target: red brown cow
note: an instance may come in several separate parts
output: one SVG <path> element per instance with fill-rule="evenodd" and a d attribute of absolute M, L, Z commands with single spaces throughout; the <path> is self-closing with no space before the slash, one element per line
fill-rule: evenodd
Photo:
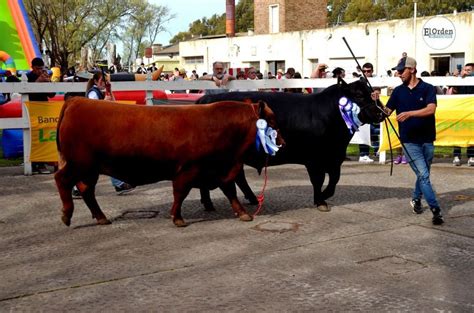
<path fill-rule="evenodd" d="M 95 198 L 95 186 L 98 180 L 99 174 L 109 175 L 136 186 L 166 180 L 172 180 L 174 201 L 171 210 L 171 216 L 176 226 L 186 226 L 181 214 L 181 204 L 193 187 L 215 188 L 220 187 L 231 203 L 234 213 L 244 221 L 253 220 L 237 199 L 234 179 L 242 168 L 245 154 L 254 147 L 256 132 L 256 122 L 259 117 L 266 119 L 270 126 L 277 130 L 273 113 L 265 103 L 254 104 L 232 101 L 226 101 L 203 105 L 173 106 L 145 106 L 123 105 L 112 102 L 75 97 L 69 100 L 64 104 L 58 124 L 57 143 L 60 154 L 59 171 L 54 175 L 63 206 L 61 219 L 66 225 L 70 225 L 74 207 L 71 194 L 72 186 L 77 185 L 85 202 L 98 224 L 111 224 L 101 210 Z"/>

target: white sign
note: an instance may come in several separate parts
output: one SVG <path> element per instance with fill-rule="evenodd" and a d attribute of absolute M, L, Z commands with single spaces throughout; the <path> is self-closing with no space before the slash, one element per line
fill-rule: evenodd
<path fill-rule="evenodd" d="M 444 17 L 435 17 L 428 20 L 424 25 L 422 29 L 422 36 L 426 44 L 431 48 L 437 50 L 441 50 L 445 49 L 451 45 L 454 41 L 456 36 L 456 30 L 453 23 L 448 18 Z"/>

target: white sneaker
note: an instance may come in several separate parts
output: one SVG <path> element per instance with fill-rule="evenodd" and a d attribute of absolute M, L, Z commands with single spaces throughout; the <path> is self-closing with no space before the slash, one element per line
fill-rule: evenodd
<path fill-rule="evenodd" d="M 470 157 L 468 160 L 467 164 L 469 165 L 467 166 L 474 166 L 474 157 Z"/>
<path fill-rule="evenodd" d="M 359 162 L 362 163 L 371 163 L 375 161 L 372 159 L 367 155 L 365 156 L 360 156 L 359 158 Z"/>
<path fill-rule="evenodd" d="M 452 163 L 453 163 L 454 166 L 460 166 L 461 164 L 460 158 L 457 156 L 455 156 Z"/>

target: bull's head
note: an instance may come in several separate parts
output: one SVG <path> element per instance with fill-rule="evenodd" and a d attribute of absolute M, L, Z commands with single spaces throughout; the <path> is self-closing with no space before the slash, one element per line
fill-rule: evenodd
<path fill-rule="evenodd" d="M 362 79 L 353 82 L 348 84 L 341 78 L 339 78 L 338 83 L 341 87 L 345 96 L 354 102 L 358 105 L 360 109 L 360 113 L 358 115 L 359 120 L 363 123 L 379 123 L 384 120 L 386 116 L 383 110 L 383 106 L 379 99 L 374 100 L 372 97 L 372 90 L 366 81 Z"/>
<path fill-rule="evenodd" d="M 282 136 L 276 121 L 276 117 L 274 113 L 271 109 L 267 104 L 266 102 L 259 100 L 258 105 L 257 114 L 259 119 L 263 119 L 267 122 L 270 127 L 277 131 L 277 133 L 276 144 L 283 147 L 286 143 Z"/>

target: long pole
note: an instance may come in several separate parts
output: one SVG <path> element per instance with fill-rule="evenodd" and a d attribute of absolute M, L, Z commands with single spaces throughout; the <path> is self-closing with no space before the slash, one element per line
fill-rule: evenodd
<path fill-rule="evenodd" d="M 416 54 L 417 48 L 416 50 L 417 38 L 417 31 L 416 27 L 417 21 L 416 23 L 417 15 L 417 0 L 414 0 L 414 8 L 413 25 L 413 30 L 414 44 L 413 42 L 414 52 L 413 56 L 416 60 Z"/>

